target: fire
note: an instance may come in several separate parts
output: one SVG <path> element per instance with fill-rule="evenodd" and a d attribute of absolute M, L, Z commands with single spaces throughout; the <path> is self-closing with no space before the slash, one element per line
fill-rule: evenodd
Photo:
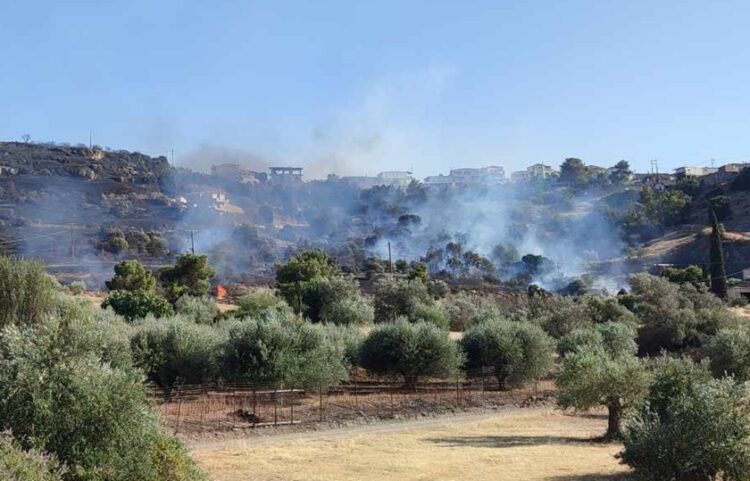
<path fill-rule="evenodd" d="M 227 291 L 226 290 L 221 284 L 217 284 L 215 287 L 214 294 L 216 299 L 220 299 L 221 300 L 225 299 L 227 295 Z"/>

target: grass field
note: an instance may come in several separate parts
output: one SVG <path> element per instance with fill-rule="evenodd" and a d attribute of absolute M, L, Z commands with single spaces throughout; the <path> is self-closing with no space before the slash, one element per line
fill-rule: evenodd
<path fill-rule="evenodd" d="M 619 444 L 590 441 L 604 432 L 606 421 L 600 417 L 576 417 L 535 409 L 514 409 L 498 415 L 409 422 L 392 425 L 377 425 L 321 432 L 256 438 L 229 445 L 214 442 L 193 445 L 193 454 L 216 481 L 343 481 L 408 480 L 461 481 L 545 480 L 551 481 L 624 480 L 627 469 L 612 456 L 620 450 Z"/>

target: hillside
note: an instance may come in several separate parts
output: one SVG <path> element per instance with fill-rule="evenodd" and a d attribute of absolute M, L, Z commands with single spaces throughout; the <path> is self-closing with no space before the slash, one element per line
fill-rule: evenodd
<path fill-rule="evenodd" d="M 596 185 L 576 190 L 552 183 L 434 189 L 415 183 L 406 188 L 377 187 L 361 190 L 334 179 L 292 185 L 246 184 L 242 180 L 172 168 L 164 157 L 154 158 L 138 153 L 56 145 L 0 142 L 0 248 L 7 253 L 40 258 L 50 270 L 65 280 L 83 278 L 96 287 L 111 274 L 113 264 L 124 258 L 138 258 L 154 269 L 172 261 L 175 255 L 191 249 L 208 254 L 222 281 L 252 282 L 272 278 L 274 264 L 300 249 L 322 248 L 354 274 L 386 268 L 367 258 L 387 258 L 389 246 L 394 259 L 425 262 L 431 274 L 449 281 L 511 281 L 515 288 L 533 282 L 554 290 L 586 274 L 600 287 L 616 289 L 624 284 L 627 272 L 649 268 L 658 263 L 703 264 L 707 256 L 706 211 L 711 197 L 727 195 L 732 213 L 723 221 L 727 231 L 725 250 L 730 275 L 750 262 L 750 194 L 718 185 L 691 184 L 688 191 L 692 202 L 666 227 L 652 226 L 623 236 L 619 219 L 639 203 L 640 186 L 617 187 Z"/>

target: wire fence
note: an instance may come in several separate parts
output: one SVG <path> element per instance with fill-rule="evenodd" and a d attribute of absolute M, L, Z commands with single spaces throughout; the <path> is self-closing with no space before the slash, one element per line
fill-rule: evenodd
<path fill-rule="evenodd" d="M 355 378 L 340 385 L 299 388 L 284 388 L 245 384 L 201 385 L 180 386 L 167 393 L 154 388 L 151 393 L 156 410 L 160 417 L 175 434 L 216 432 L 265 427 L 323 423 L 343 423 L 360 420 L 393 419 L 424 416 L 477 408 L 492 408 L 511 405 L 524 406 L 544 403 L 554 392 L 553 381 L 538 381 L 522 389 L 502 390 L 496 379 L 484 375 L 478 378 L 428 381 L 406 387 L 400 379 L 370 379 L 359 381 Z"/>

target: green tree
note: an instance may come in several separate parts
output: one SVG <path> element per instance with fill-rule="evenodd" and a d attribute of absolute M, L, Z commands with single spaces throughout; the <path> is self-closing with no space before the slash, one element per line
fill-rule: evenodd
<path fill-rule="evenodd" d="M 151 321 L 139 326 L 131 340 L 134 364 L 145 372 L 149 378 L 168 391 L 178 384 L 195 384 L 215 381 L 219 372 L 218 359 L 221 345 L 224 340 L 220 330 L 209 326 L 196 324 L 180 316 L 162 321 Z"/>
<path fill-rule="evenodd" d="M 750 406 L 747 402 L 747 387 L 729 378 L 684 384 L 675 392 L 671 392 L 662 409 L 656 409 L 652 403 L 646 403 L 640 413 L 631 420 L 624 431 L 624 449 L 620 455 L 621 459 L 633 469 L 636 479 L 647 481 L 675 480 L 680 481 L 708 481 L 718 479 L 730 481 L 745 481 L 750 479 Z"/>
<path fill-rule="evenodd" d="M 374 308 L 370 300 L 359 294 L 353 297 L 337 300 L 324 306 L 321 316 L 321 320 L 326 323 L 341 325 L 348 325 L 357 326 L 373 324 L 374 318 Z"/>
<path fill-rule="evenodd" d="M 256 318 L 261 316 L 268 312 L 276 311 L 281 312 L 290 312 L 291 308 L 284 299 L 276 295 L 276 291 L 272 289 L 263 287 L 254 288 L 238 300 L 239 309 L 234 313 L 239 317 L 247 317 Z"/>
<path fill-rule="evenodd" d="M 710 338 L 705 348 L 704 353 L 710 361 L 711 369 L 715 376 L 719 377 L 729 375 L 740 381 L 746 381 L 750 380 L 750 331 L 745 327 L 740 328 L 728 329 L 722 329 L 714 336 Z"/>
<path fill-rule="evenodd" d="M 281 294 L 297 313 L 301 313 L 304 307 L 302 297 L 304 291 L 311 288 L 311 284 L 325 280 L 338 275 L 340 271 L 333 261 L 325 252 L 318 250 L 301 252 L 285 263 L 276 266 L 276 282 Z"/>
<path fill-rule="evenodd" d="M 712 230 L 710 240 L 710 266 L 711 280 L 710 284 L 712 292 L 721 299 L 726 299 L 727 295 L 727 281 L 724 258 L 722 243 L 722 234 L 716 214 L 712 210 L 711 214 Z"/>
<path fill-rule="evenodd" d="M 563 357 L 570 353 L 600 348 L 605 350 L 610 356 L 615 357 L 637 354 L 636 332 L 630 325 L 618 322 L 606 322 L 608 323 L 597 324 L 590 328 L 576 329 L 558 341 L 558 352 Z"/>
<path fill-rule="evenodd" d="M 591 348 L 568 353 L 564 358 L 557 382 L 559 390 L 558 403 L 563 408 L 573 408 L 579 410 L 587 410 L 601 405 L 608 409 L 608 424 L 606 436 L 610 438 L 618 438 L 621 433 L 621 420 L 624 412 L 636 406 L 645 394 L 649 384 L 649 379 L 645 363 L 634 356 L 620 356 L 614 357 L 601 348 Z"/>
<path fill-rule="evenodd" d="M 426 322 L 410 323 L 403 319 L 395 322 L 381 325 L 372 330 L 362 343 L 360 351 L 360 365 L 374 374 L 402 375 L 406 387 L 415 387 L 420 376 L 447 376 L 457 371 L 460 359 L 456 343 L 449 339 L 448 332 Z"/>
<path fill-rule="evenodd" d="M 338 382 L 346 377 L 346 367 L 344 363 L 345 346 L 332 343 L 323 326 L 309 323 L 295 318 L 290 315 L 271 312 L 266 315 L 264 319 L 249 319 L 232 324 L 229 328 L 221 359 L 221 372 L 231 380 L 278 385 L 283 384 L 296 387 L 305 385 L 318 386 L 322 384 L 327 385 Z"/>
<path fill-rule="evenodd" d="M 189 296 L 185 295 L 178 299 L 174 306 L 176 314 L 180 314 L 198 324 L 211 324 L 215 322 L 219 314 L 219 310 L 215 300 L 211 297 L 206 296 L 200 297 Z"/>
<path fill-rule="evenodd" d="M 609 180 L 615 185 L 622 185 L 631 179 L 633 173 L 627 160 L 621 160 L 615 164 L 609 176 Z"/>
<path fill-rule="evenodd" d="M 164 288 L 165 293 L 170 302 L 175 302 L 184 295 L 197 296 L 203 296 L 207 294 L 210 287 L 209 281 L 215 274 L 214 269 L 209 266 L 207 256 L 203 255 L 189 254 L 184 254 L 177 257 L 174 265 L 162 269 L 160 273 L 160 279 Z"/>
<path fill-rule="evenodd" d="M 104 282 L 110 291 L 121 290 L 133 292 L 137 291 L 150 292 L 154 292 L 156 285 L 156 280 L 150 271 L 142 263 L 137 260 L 125 260 L 115 265 L 114 270 L 115 274 L 111 280 Z"/>
<path fill-rule="evenodd" d="M 141 291 L 129 291 L 115 290 L 100 304 L 103 309 L 110 308 L 117 314 L 122 316 L 129 321 L 145 317 L 150 314 L 156 317 L 163 317 L 173 314 L 173 309 L 170 303 L 165 299 L 153 293 Z"/>
<path fill-rule="evenodd" d="M 691 265 L 685 268 L 680 268 L 668 267 L 664 268 L 660 274 L 671 282 L 680 284 L 689 282 L 698 287 L 706 284 L 706 275 L 701 267 L 695 265 Z"/>
<path fill-rule="evenodd" d="M 461 342 L 461 346 L 466 357 L 466 369 L 472 371 L 477 371 L 489 366 L 493 369 L 501 389 L 522 385 L 540 377 L 547 373 L 552 363 L 554 344 L 551 338 L 539 327 L 530 323 L 516 322 L 500 319 L 495 319 L 476 324 L 467 330 Z"/>
<path fill-rule="evenodd" d="M 0 329 L 10 324 L 33 325 L 38 323 L 53 310 L 56 295 L 55 290 L 56 282 L 44 269 L 38 262 L 21 260 L 7 257 L 0 257 Z"/>
<path fill-rule="evenodd" d="M 428 290 L 428 286 L 419 280 L 409 280 L 394 278 L 387 276 L 377 280 L 374 285 L 374 295 L 375 317 L 376 322 L 383 322 L 392 321 L 401 316 L 407 317 L 410 321 L 417 320 L 419 311 L 424 306 L 432 306 L 435 302 Z"/>
<path fill-rule="evenodd" d="M 560 181 L 575 186 L 581 186 L 587 184 L 589 181 L 589 173 L 587 168 L 583 161 L 577 158 L 566 158 L 564 162 L 561 164 L 560 175 Z"/>

